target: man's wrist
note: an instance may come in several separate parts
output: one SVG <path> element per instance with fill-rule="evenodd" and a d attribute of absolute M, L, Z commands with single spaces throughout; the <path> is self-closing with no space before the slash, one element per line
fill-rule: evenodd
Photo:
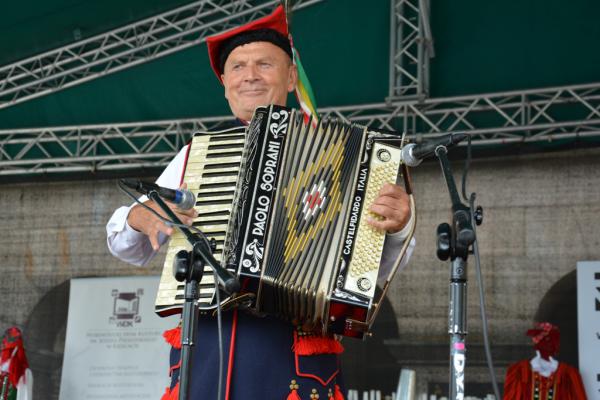
<path fill-rule="evenodd" d="M 134 204 L 130 209 L 126 219 L 126 228 L 132 231 L 132 232 L 136 232 L 142 234 L 141 230 L 136 227 L 138 226 L 137 222 L 139 215 L 138 213 L 140 212 L 142 207 L 138 204 Z"/>
<path fill-rule="evenodd" d="M 402 229 L 396 232 L 392 233 L 387 232 L 387 236 L 396 240 L 401 241 L 405 241 L 408 236 L 414 222 L 414 218 L 411 212 L 411 215 L 409 219 L 405 225 Z"/>
<path fill-rule="evenodd" d="M 128 222 L 126 220 L 125 225 L 125 231 L 127 232 L 128 236 L 134 239 L 140 237 L 140 238 L 146 236 L 145 234 L 137 230 L 130 226 Z"/>

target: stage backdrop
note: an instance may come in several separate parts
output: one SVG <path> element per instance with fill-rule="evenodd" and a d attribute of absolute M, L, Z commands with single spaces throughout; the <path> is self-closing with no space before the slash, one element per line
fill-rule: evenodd
<path fill-rule="evenodd" d="M 162 332 L 177 325 L 178 317 L 160 318 L 153 312 L 159 277 L 132 277 L 71 279 L 69 309 L 60 393 L 60 400 L 70 400 L 159 399 L 168 383 L 168 361 L 169 347 L 162 337 Z"/>
<path fill-rule="evenodd" d="M 577 262 L 578 319 L 579 357 L 579 367 L 583 382 L 589 399 L 596 399 L 600 398 L 600 359 L 598 356 L 600 353 L 600 262 Z"/>

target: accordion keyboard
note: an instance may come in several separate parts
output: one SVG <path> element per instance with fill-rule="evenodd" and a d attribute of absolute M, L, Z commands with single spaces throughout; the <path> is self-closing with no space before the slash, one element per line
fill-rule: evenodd
<path fill-rule="evenodd" d="M 229 131 L 213 135 L 196 134 L 192 141 L 184 177 L 184 181 L 197 199 L 195 209 L 199 216 L 193 221 L 193 226 L 205 233 L 208 238 L 216 240 L 215 258 L 220 261 L 234 196 L 244 143 L 244 130 L 238 129 L 233 132 Z M 183 304 L 183 294 L 184 284 L 175 280 L 171 271 L 176 253 L 183 249 L 190 251 L 191 247 L 181 232 L 177 231 L 172 236 L 165 261 L 155 304 L 155 311 L 160 315 L 169 315 L 180 311 Z M 199 287 L 199 299 L 198 304 L 201 309 L 208 309 L 216 305 L 214 300 L 215 288 L 213 272 L 212 268 L 206 266 Z"/>

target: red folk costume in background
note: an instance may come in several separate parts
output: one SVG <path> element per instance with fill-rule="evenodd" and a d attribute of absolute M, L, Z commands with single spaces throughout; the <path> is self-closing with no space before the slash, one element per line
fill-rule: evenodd
<path fill-rule="evenodd" d="M 535 328 L 527 331 L 527 335 L 531 337 L 537 354 L 533 359 L 520 361 L 508 367 L 504 388 L 504 400 L 586 400 L 587 398 L 580 375 L 577 369 L 553 358 L 558 353 L 560 342 L 560 335 L 558 327 L 546 322 L 536 324 Z"/>
<path fill-rule="evenodd" d="M 21 331 L 15 327 L 7 329 L 2 340 L 0 351 L 0 400 L 32 400 L 32 390 L 33 378 L 30 370 L 29 370 L 24 348 Z"/>

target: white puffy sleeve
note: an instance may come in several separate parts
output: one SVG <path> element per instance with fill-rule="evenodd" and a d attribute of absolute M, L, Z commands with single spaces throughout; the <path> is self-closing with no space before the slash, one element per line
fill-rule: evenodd
<path fill-rule="evenodd" d="M 114 212 L 106 226 L 107 236 L 107 244 L 110 251 L 114 256 L 125 262 L 140 266 L 147 264 L 157 253 L 153 249 L 147 236 L 144 234 L 135 230 L 128 225 L 127 220 L 130 210 L 135 204 L 128 206 L 124 206 L 119 208 Z M 168 165 L 156 181 L 157 185 L 173 189 L 177 189 L 180 184 L 185 165 L 185 161 L 189 145 L 185 145 Z M 158 237 L 161 245 L 167 241 L 168 237 L 162 234 Z M 143 196 L 138 199 L 143 202 L 147 200 L 147 196 Z"/>

